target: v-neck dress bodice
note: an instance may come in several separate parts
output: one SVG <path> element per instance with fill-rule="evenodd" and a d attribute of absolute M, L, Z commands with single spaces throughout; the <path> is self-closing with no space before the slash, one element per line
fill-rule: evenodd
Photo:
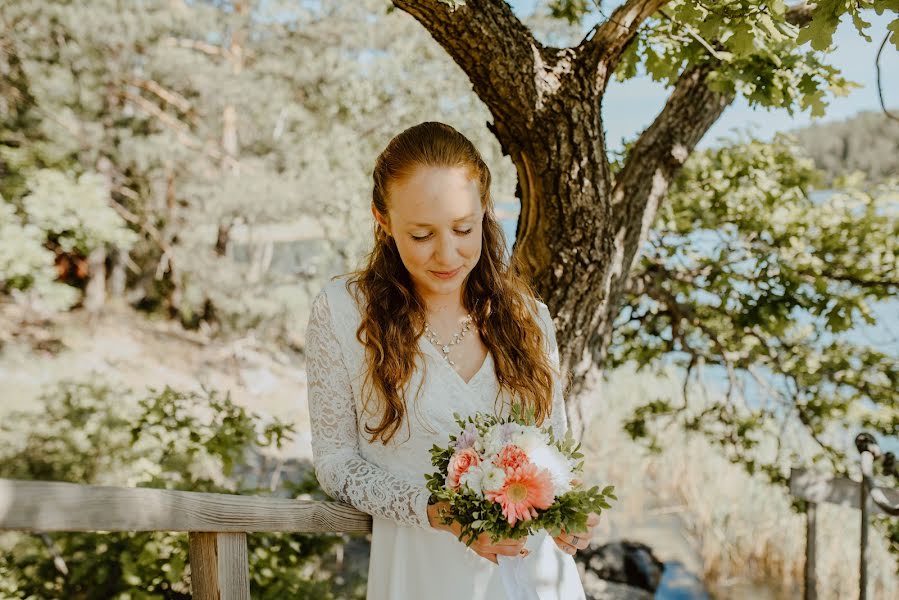
<path fill-rule="evenodd" d="M 434 529 L 428 524 L 425 474 L 433 472 L 429 453 L 433 445 L 445 446 L 458 428 L 453 413 L 465 416 L 478 412 L 508 411 L 508 392 L 501 392 L 495 375 L 493 354 L 489 350 L 479 370 L 467 382 L 448 364 L 435 346 L 424 337 L 418 338 L 422 354 L 403 393 L 407 412 L 402 424 L 388 444 L 369 441 L 365 426 L 375 427 L 381 420 L 372 401 L 367 413 L 362 394 L 365 360 L 364 346 L 355 338 L 362 315 L 342 276 L 327 283 L 313 301 L 306 332 L 308 394 L 314 467 L 321 486 L 331 496 L 373 516 L 372 542 L 367 593 L 368 600 L 396 600 L 425 598 L 455 600 L 462 598 L 501 600 L 506 598 L 496 565 L 473 552 L 450 533 Z M 573 558 L 559 550 L 544 530 L 527 541 L 531 554 L 525 558 L 541 600 L 576 600 L 585 597 Z M 539 317 L 551 362 L 558 367 L 558 353 L 553 325 L 546 305 L 539 302 Z M 556 380 L 550 424 L 558 436 L 567 430 L 561 382 Z"/>
<path fill-rule="evenodd" d="M 422 336 L 419 340 L 419 345 L 424 352 L 429 352 L 442 361 L 459 379 L 460 383 L 467 387 L 474 385 L 475 380 L 482 375 L 482 373 L 492 368 L 492 353 L 488 350 L 480 366 L 467 382 L 462 377 L 448 362 L 441 352 L 439 348 Z"/>

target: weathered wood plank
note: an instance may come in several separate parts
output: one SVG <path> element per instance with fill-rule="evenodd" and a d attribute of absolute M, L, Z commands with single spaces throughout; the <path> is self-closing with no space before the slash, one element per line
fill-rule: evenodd
<path fill-rule="evenodd" d="M 830 503 L 860 509 L 860 483 L 848 478 L 840 477 L 835 478 L 831 476 L 802 468 L 792 468 L 790 479 L 790 492 L 795 497 L 818 503 Z M 880 489 L 891 503 L 899 503 L 899 492 L 891 489 Z M 870 516 L 885 514 L 876 504 L 870 502 L 869 511 Z"/>
<path fill-rule="evenodd" d="M 167 531 L 264 532 L 371 532 L 371 517 L 343 503 L 177 491 L 157 489 L 83 485 L 59 482 L 46 482 L 0 479 L 0 530 L 46 531 Z"/>
<path fill-rule="evenodd" d="M 237 533 L 190 532 L 189 537 L 189 559 L 191 567 L 191 589 L 193 598 L 197 600 L 250 600 L 247 541 L 246 534 Z"/>

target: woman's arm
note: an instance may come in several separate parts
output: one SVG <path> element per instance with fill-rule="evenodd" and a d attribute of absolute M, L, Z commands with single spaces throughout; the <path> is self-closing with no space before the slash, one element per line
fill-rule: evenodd
<path fill-rule="evenodd" d="M 348 370 L 335 334 L 326 292 L 322 290 L 313 302 L 306 332 L 308 399 L 311 427 L 313 462 L 318 480 L 324 490 L 335 499 L 345 502 L 366 513 L 408 525 L 429 528 L 428 501 L 430 494 L 424 485 L 415 485 L 364 459 L 359 452 L 355 404 L 349 378 Z"/>

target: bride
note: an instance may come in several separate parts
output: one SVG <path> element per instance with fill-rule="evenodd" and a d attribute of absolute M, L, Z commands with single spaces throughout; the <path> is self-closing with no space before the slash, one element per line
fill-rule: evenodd
<path fill-rule="evenodd" d="M 425 486 L 425 473 L 433 472 L 429 451 L 434 444 L 445 446 L 457 426 L 452 413 L 490 412 L 506 415 L 513 396 L 535 409 L 538 423 L 551 425 L 557 438 L 567 430 L 555 330 L 548 310 L 506 258 L 506 243 L 490 198 L 491 173 L 473 144 L 450 125 L 426 121 L 397 134 L 378 157 L 373 172 L 374 246 L 363 269 L 331 279 L 314 299 L 306 332 L 308 394 L 314 467 L 322 488 L 331 496 L 372 515 L 372 537 L 367 589 L 367 599 L 506 599 L 496 556 L 516 556 L 531 588 L 541 600 L 582 599 L 584 593 L 572 555 L 586 546 L 600 517 L 590 514 L 588 534 L 551 536 L 544 530 L 526 539 L 492 541 L 484 534 L 469 547 L 458 540 L 458 523 L 444 526 Z"/>

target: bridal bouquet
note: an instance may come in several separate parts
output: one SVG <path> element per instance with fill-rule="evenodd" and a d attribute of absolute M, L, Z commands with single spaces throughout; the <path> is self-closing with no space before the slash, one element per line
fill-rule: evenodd
<path fill-rule="evenodd" d="M 611 508 L 606 499 L 617 499 L 613 494 L 614 486 L 585 488 L 582 483 L 583 457 L 569 431 L 562 440 L 556 440 L 550 427 L 539 428 L 535 424 L 533 409 L 526 411 L 516 404 L 507 419 L 478 412 L 464 420 L 454 413 L 461 432 L 450 436 L 448 447 L 433 446 L 431 453 L 435 472 L 426 476 L 428 489 L 435 500 L 448 502 L 449 508 L 442 517 L 444 524 L 449 525 L 455 520 L 461 524 L 459 539 L 469 546 L 483 533 L 490 534 L 494 542 L 503 538 L 520 539 L 545 528 L 554 538 L 563 530 L 570 533 L 587 532 L 586 520 L 590 511 L 600 514 L 603 508 Z"/>

